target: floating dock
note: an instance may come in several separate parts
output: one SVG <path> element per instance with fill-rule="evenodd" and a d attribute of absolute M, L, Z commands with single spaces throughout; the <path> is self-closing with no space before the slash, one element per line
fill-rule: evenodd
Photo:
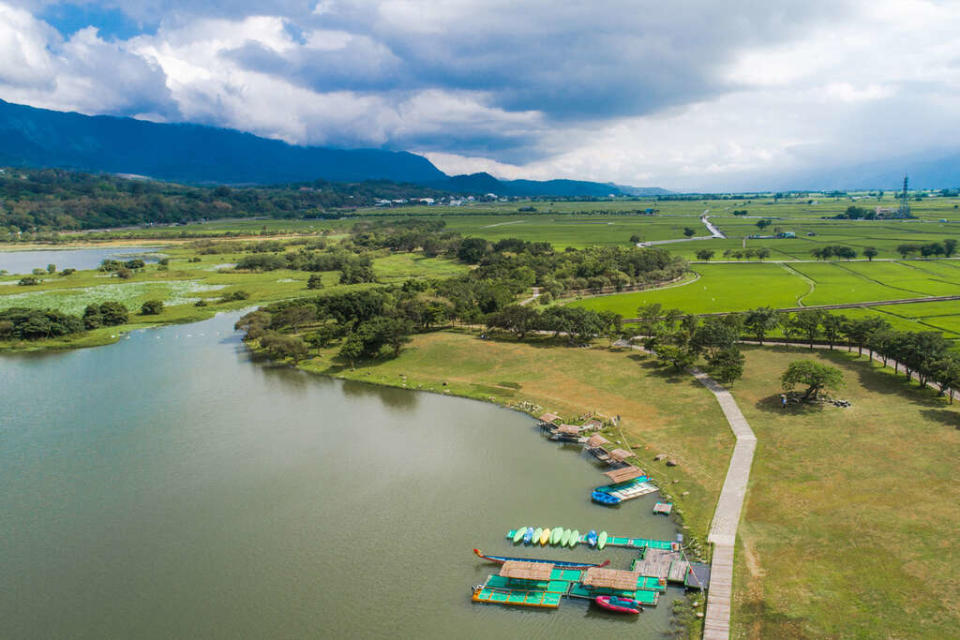
<path fill-rule="evenodd" d="M 624 482 L 596 487 L 593 492 L 609 495 L 623 501 L 629 500 L 653 493 L 660 489 L 651 483 L 646 475 L 642 475 Z"/>
<path fill-rule="evenodd" d="M 678 547 L 677 543 L 669 541 L 625 537 L 609 535 L 605 546 L 622 547 L 632 549 L 645 549 L 674 550 Z M 518 530 L 514 529 L 507 532 L 506 538 L 512 540 Z M 578 537 L 577 543 L 582 544 L 586 544 L 586 535 L 584 534 Z"/>
<path fill-rule="evenodd" d="M 653 509 L 653 513 L 656 514 L 668 515 L 672 512 L 673 504 L 669 503 L 657 502 Z"/>
<path fill-rule="evenodd" d="M 614 595 L 625 598 L 630 598 L 648 606 L 655 606 L 661 593 L 666 592 L 666 583 L 658 580 L 642 576 L 635 575 L 636 583 L 627 589 L 589 587 L 583 583 L 587 569 L 579 570 L 553 567 L 547 576 L 545 571 L 535 577 L 519 578 L 501 575 L 490 575 L 484 583 L 475 587 L 471 599 L 475 602 L 544 608 L 558 608 L 563 597 L 593 600 L 600 595 Z"/>

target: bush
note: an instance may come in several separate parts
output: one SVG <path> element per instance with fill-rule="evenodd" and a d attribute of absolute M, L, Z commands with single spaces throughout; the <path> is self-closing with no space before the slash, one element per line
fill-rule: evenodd
<path fill-rule="evenodd" d="M 67 269 L 63 269 L 60 273 L 61 276 L 68 276 L 74 274 L 77 270 L 73 268 L 65 268 Z"/>
<path fill-rule="evenodd" d="M 320 289 L 324 287 L 322 276 L 319 274 L 313 274 L 309 276 L 307 283 L 307 289 Z"/>
<path fill-rule="evenodd" d="M 39 285 L 43 282 L 40 279 L 32 276 L 28 276 L 21 278 L 18 282 L 18 286 L 34 286 Z"/>
<path fill-rule="evenodd" d="M 140 311 L 141 315 L 159 315 L 164 310 L 164 304 L 162 300 L 153 299 L 144 302 Z"/>
<path fill-rule="evenodd" d="M 201 298 L 196 302 L 194 304 L 195 307 L 204 307 L 208 306 L 208 304 L 206 300 Z"/>

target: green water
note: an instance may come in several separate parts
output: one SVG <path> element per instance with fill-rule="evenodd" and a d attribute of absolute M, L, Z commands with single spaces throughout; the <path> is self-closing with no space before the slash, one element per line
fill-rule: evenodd
<path fill-rule="evenodd" d="M 603 482 L 598 468 L 576 450 L 543 440 L 528 417 L 479 402 L 336 381 L 252 362 L 231 328 L 236 315 L 224 315 L 203 323 L 135 333 L 114 346 L 56 354 L 0 357 L 0 638 L 481 638 L 485 637 L 578 638 L 625 632 L 640 638 L 658 638 L 668 627 L 673 588 L 657 608 L 627 619 L 577 601 L 564 601 L 556 612 L 471 604 L 469 588 L 495 569 L 472 556 L 471 549 L 564 559 L 611 559 L 615 567 L 626 568 L 633 554 L 622 551 L 516 549 L 503 538 L 507 529 L 525 525 L 606 530 L 616 534 L 671 539 L 675 532 L 668 520 L 651 516 L 652 495 L 612 510 L 589 503 L 589 488 Z"/>

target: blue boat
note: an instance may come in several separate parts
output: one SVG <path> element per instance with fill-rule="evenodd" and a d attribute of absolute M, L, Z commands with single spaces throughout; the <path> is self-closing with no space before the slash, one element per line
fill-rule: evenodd
<path fill-rule="evenodd" d="M 592 500 L 597 503 L 608 506 L 613 506 L 618 504 L 621 502 L 621 498 L 599 491 L 593 491 L 591 495 Z"/>
<path fill-rule="evenodd" d="M 534 531 L 534 527 L 527 527 L 525 533 L 523 537 L 523 543 L 529 545 L 532 541 Z"/>
<path fill-rule="evenodd" d="M 585 539 L 587 543 L 591 547 L 595 547 L 597 543 L 598 536 L 596 530 L 590 530 L 587 534 Z"/>

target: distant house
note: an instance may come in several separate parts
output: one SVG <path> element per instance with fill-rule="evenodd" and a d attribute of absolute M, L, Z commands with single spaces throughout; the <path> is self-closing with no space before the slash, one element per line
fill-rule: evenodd
<path fill-rule="evenodd" d="M 778 233 L 776 237 L 782 239 L 796 238 L 796 236 L 795 232 L 791 231 L 784 231 L 786 232 L 782 232 Z"/>
<path fill-rule="evenodd" d="M 888 217 L 897 215 L 899 212 L 899 208 L 886 207 L 877 206 L 875 209 L 875 213 L 877 217 Z"/>

